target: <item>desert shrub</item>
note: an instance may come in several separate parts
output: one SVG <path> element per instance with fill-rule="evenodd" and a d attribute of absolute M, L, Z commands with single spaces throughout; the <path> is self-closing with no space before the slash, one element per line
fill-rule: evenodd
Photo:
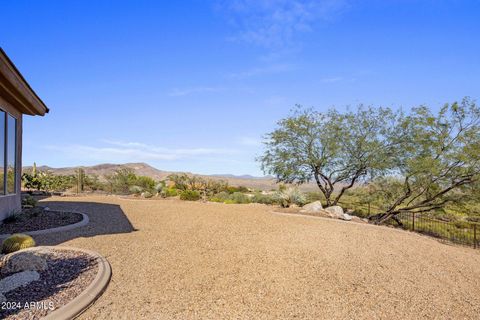
<path fill-rule="evenodd" d="M 27 173 L 23 173 L 22 176 L 22 186 L 26 189 L 41 190 L 42 187 L 41 184 L 40 180 L 36 173 L 34 174 Z"/>
<path fill-rule="evenodd" d="M 73 175 L 55 175 L 49 171 L 44 171 L 33 174 L 27 173 L 22 174 L 22 184 L 24 188 L 28 189 L 32 189 L 36 190 L 49 192 L 54 191 L 64 191 L 69 189 L 76 185 L 77 178 Z"/>
<path fill-rule="evenodd" d="M 232 194 L 231 194 L 227 200 L 226 199 L 225 203 L 229 203 L 242 204 L 250 203 L 251 201 L 250 197 L 249 197 L 245 194 L 240 192 L 236 192 Z"/>
<path fill-rule="evenodd" d="M 26 196 L 26 197 L 22 199 L 22 206 L 30 206 L 35 207 L 37 204 L 37 200 L 31 196 L 29 195 Z"/>
<path fill-rule="evenodd" d="M 210 180 L 206 180 L 205 187 L 206 194 L 211 195 L 220 193 L 226 191 L 228 187 L 228 182 L 227 182 L 223 180 L 216 180 L 208 179 Z"/>
<path fill-rule="evenodd" d="M 228 186 L 227 188 L 226 186 L 226 191 L 231 194 L 238 192 L 245 193 L 245 192 L 249 192 L 249 189 L 243 186 Z"/>
<path fill-rule="evenodd" d="M 139 186 L 135 185 L 129 188 L 130 193 L 137 195 L 140 195 L 141 194 L 143 190 L 144 189 Z"/>
<path fill-rule="evenodd" d="M 113 174 L 105 176 L 105 177 L 110 188 L 110 192 L 115 193 L 128 194 L 130 187 L 136 185 L 137 177 L 133 170 L 129 168 L 121 168 L 116 170 Z"/>
<path fill-rule="evenodd" d="M 144 198 L 152 198 L 153 196 L 153 194 L 151 192 L 147 191 L 144 192 L 140 195 Z"/>
<path fill-rule="evenodd" d="M 229 199 L 230 194 L 224 191 L 223 191 L 216 194 L 209 199 L 209 201 L 216 202 L 222 202 L 222 203 Z"/>
<path fill-rule="evenodd" d="M 31 236 L 24 234 L 13 234 L 13 235 L 5 239 L 2 244 L 2 253 L 5 254 L 11 253 L 19 250 L 35 246 L 35 242 L 33 238 Z"/>
<path fill-rule="evenodd" d="M 143 188 L 143 190 L 154 190 L 154 188 L 156 184 L 155 180 L 147 176 L 137 176 L 136 178 L 135 185 L 139 186 Z"/>
<path fill-rule="evenodd" d="M 480 223 L 480 216 L 470 216 L 466 218 L 467 221 L 476 223 Z"/>
<path fill-rule="evenodd" d="M 200 199 L 201 197 L 199 192 L 194 190 L 185 190 L 180 193 L 180 199 L 183 200 L 192 201 L 196 201 Z"/>
<path fill-rule="evenodd" d="M 195 181 L 192 181 L 192 177 L 191 177 L 186 174 L 172 174 L 168 176 L 168 180 L 174 183 L 174 185 L 176 189 L 184 191 L 188 189 L 191 189 L 191 186 L 195 184 Z"/>
<path fill-rule="evenodd" d="M 306 203 L 309 203 L 317 201 L 324 201 L 325 199 L 325 197 L 319 192 L 307 192 L 305 196 L 306 196 Z"/>
<path fill-rule="evenodd" d="M 294 187 L 290 187 L 284 189 L 277 192 L 276 197 L 278 197 L 279 204 L 283 207 L 288 207 L 292 205 L 293 204 L 297 205 L 302 206 L 306 203 L 307 200 L 304 193 L 299 190 L 298 188 Z"/>
<path fill-rule="evenodd" d="M 163 189 L 166 188 L 166 183 L 163 181 L 161 181 L 154 186 L 154 190 L 159 194 L 161 194 Z"/>
<path fill-rule="evenodd" d="M 161 196 L 166 198 L 167 197 L 174 197 L 178 195 L 178 190 L 174 188 L 170 187 L 168 188 L 163 188 L 161 192 Z"/>
<path fill-rule="evenodd" d="M 228 184 L 226 181 L 222 180 L 207 179 L 197 176 L 193 175 L 189 175 L 182 173 L 184 174 L 173 174 L 168 176 L 168 180 L 174 183 L 175 188 L 182 191 L 187 190 L 191 190 L 198 191 L 202 194 L 206 196 L 210 196 L 227 190 Z"/>
<path fill-rule="evenodd" d="M 252 198 L 251 197 L 251 202 L 256 203 L 271 205 L 274 204 L 278 204 L 278 198 L 273 195 L 265 194 L 259 193 L 261 192 L 256 192 Z"/>
<path fill-rule="evenodd" d="M 94 191 L 101 190 L 103 187 L 102 183 L 100 181 L 98 176 L 96 175 L 84 175 L 83 180 L 84 189 Z"/>

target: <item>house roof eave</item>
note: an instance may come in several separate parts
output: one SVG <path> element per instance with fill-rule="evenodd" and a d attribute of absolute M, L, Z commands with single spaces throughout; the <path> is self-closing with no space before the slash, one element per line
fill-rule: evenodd
<path fill-rule="evenodd" d="M 0 46 L 0 94 L 10 103 L 23 114 L 34 115 L 40 115 L 42 116 L 49 112 L 49 108 L 45 104 L 30 86 L 20 72 L 9 58 Z"/>

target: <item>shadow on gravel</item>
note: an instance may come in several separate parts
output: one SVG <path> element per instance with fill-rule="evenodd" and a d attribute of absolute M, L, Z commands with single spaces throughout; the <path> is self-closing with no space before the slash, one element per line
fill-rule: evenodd
<path fill-rule="evenodd" d="M 78 228 L 66 231 L 36 236 L 34 237 L 38 245 L 57 245 L 76 238 L 83 237 L 93 237 L 99 235 L 106 235 L 113 234 L 128 233 L 136 231 L 119 205 L 93 202 L 84 202 L 42 201 L 40 204 L 48 207 L 53 210 L 81 212 L 88 215 L 89 219 L 88 225 Z"/>

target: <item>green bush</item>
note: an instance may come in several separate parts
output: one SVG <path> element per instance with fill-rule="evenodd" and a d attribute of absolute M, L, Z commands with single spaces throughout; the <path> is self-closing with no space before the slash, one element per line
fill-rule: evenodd
<path fill-rule="evenodd" d="M 229 199 L 230 194 L 224 191 L 216 194 L 209 199 L 209 201 L 216 202 L 220 202 L 222 203 Z"/>
<path fill-rule="evenodd" d="M 480 216 L 470 216 L 465 219 L 470 222 L 480 223 Z"/>
<path fill-rule="evenodd" d="M 141 194 L 143 190 L 140 186 L 134 185 L 129 188 L 130 193 L 137 195 L 140 195 Z"/>
<path fill-rule="evenodd" d="M 2 253 L 5 254 L 11 253 L 19 250 L 35 246 L 35 242 L 33 238 L 31 236 L 24 234 L 14 234 L 4 240 L 2 244 Z"/>
<path fill-rule="evenodd" d="M 22 199 L 22 206 L 30 206 L 35 207 L 37 204 L 37 200 L 30 195 L 27 195 L 26 197 Z"/>
<path fill-rule="evenodd" d="M 145 176 L 137 176 L 135 183 L 135 185 L 139 186 L 145 190 L 153 190 L 156 184 L 155 180 L 149 177 Z"/>
<path fill-rule="evenodd" d="M 180 193 L 180 198 L 181 200 L 192 201 L 196 201 L 200 199 L 201 197 L 199 192 L 194 190 L 185 190 Z"/>
<path fill-rule="evenodd" d="M 299 190 L 298 188 L 294 188 L 290 187 L 290 188 L 279 189 L 281 190 L 275 195 L 278 197 L 280 205 L 283 207 L 288 207 L 292 205 L 293 204 L 301 206 L 305 205 L 307 200 L 304 193 Z"/>
<path fill-rule="evenodd" d="M 251 202 L 256 203 L 271 205 L 274 204 L 278 204 L 278 198 L 272 195 L 264 194 L 258 192 L 254 194 L 255 195 L 251 198 Z"/>
<path fill-rule="evenodd" d="M 166 198 L 167 197 L 174 197 L 178 195 L 178 190 L 174 188 L 170 187 L 171 188 L 166 188 L 162 189 L 161 194 L 161 196 Z"/>
<path fill-rule="evenodd" d="M 158 193 L 161 194 L 163 189 L 166 188 L 166 185 L 164 181 L 161 181 L 154 186 L 154 190 Z"/>
<path fill-rule="evenodd" d="M 242 204 L 251 203 L 251 201 L 250 197 L 243 193 L 239 192 L 234 192 L 236 193 L 231 194 L 228 200 L 232 201 L 234 203 L 238 204 Z"/>
<path fill-rule="evenodd" d="M 249 192 L 248 188 L 247 188 L 243 186 L 228 186 L 227 188 L 226 186 L 226 191 L 231 194 L 238 192 L 245 193 L 245 192 Z"/>
<path fill-rule="evenodd" d="M 153 196 L 153 194 L 151 192 L 147 191 L 144 192 L 140 195 L 144 198 L 152 198 Z"/>

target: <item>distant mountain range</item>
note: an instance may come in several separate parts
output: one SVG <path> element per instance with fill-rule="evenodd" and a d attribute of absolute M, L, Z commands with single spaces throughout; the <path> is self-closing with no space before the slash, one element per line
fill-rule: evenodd
<path fill-rule="evenodd" d="M 267 190 L 276 189 L 278 186 L 272 176 L 258 177 L 247 175 L 218 174 L 210 175 L 195 174 L 188 172 L 176 172 L 159 170 L 145 163 L 127 163 L 125 164 L 102 164 L 91 166 L 68 167 L 60 168 L 55 168 L 47 166 L 37 166 L 37 170 L 42 171 L 49 171 L 54 174 L 63 175 L 67 175 L 74 174 L 78 168 L 83 168 L 88 175 L 97 175 L 100 180 L 104 180 L 105 176 L 113 173 L 120 168 L 130 168 L 138 175 L 151 177 L 156 180 L 163 180 L 173 173 L 185 173 L 189 175 L 193 175 L 216 180 L 224 180 L 233 186 L 243 186 L 263 190 Z M 316 186 L 312 184 L 302 186 L 302 189 L 307 190 L 316 190 Z M 30 172 L 33 168 L 30 166 L 26 166 L 22 168 L 24 172 Z"/>

